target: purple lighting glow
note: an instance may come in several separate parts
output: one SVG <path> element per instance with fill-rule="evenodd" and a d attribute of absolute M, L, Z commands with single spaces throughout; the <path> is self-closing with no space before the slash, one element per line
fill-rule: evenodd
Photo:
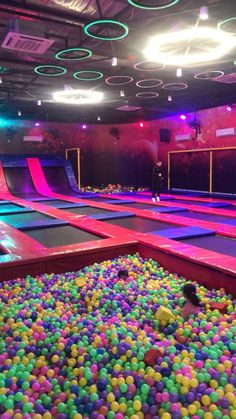
<path fill-rule="evenodd" d="M 41 126 L 40 125 L 40 123 L 39 122 L 35 122 L 35 127 Z"/>
<path fill-rule="evenodd" d="M 187 119 L 186 115 L 182 114 L 180 115 L 180 119 L 184 121 L 185 120 Z"/>
<path fill-rule="evenodd" d="M 232 107 L 231 106 L 227 106 L 227 108 L 226 108 L 228 112 L 231 112 L 232 111 Z"/>
<path fill-rule="evenodd" d="M 82 126 L 82 129 L 86 129 L 87 127 L 86 123 L 85 125 L 84 123 Z"/>

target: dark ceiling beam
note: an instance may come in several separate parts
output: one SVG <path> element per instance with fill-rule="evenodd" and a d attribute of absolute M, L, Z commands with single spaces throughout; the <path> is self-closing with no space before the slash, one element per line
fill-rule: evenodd
<path fill-rule="evenodd" d="M 16 0 L 11 0 L 10 5 L 8 0 L 1 0 L 0 11 L 6 13 L 12 13 L 20 15 L 26 14 L 28 17 L 31 13 L 31 17 L 39 19 L 44 17 L 49 19 L 58 24 L 62 23 L 65 25 L 70 25 L 77 26 L 84 25 L 89 23 L 93 20 L 79 14 L 71 13 L 65 10 L 61 10 L 56 8 L 46 7 L 40 5 L 29 3 L 24 3 L 20 4 Z"/>

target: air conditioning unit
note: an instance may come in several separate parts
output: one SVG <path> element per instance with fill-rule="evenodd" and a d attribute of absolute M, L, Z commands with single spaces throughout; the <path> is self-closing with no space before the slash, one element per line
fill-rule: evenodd
<path fill-rule="evenodd" d="M 185 133 L 187 134 L 176 135 L 175 138 L 176 141 L 188 141 L 192 139 L 191 133 Z"/>
<path fill-rule="evenodd" d="M 9 21 L 9 22 L 6 28 L 5 33 L 4 39 L 1 46 L 4 48 L 16 51 L 20 51 L 29 53 L 42 54 L 46 52 L 51 45 L 55 42 L 54 40 L 45 38 L 45 35 L 41 23 L 39 26 L 37 23 L 33 22 L 19 20 Z"/>
<path fill-rule="evenodd" d="M 220 129 L 216 130 L 216 137 L 222 137 L 231 136 L 235 136 L 236 134 L 236 128 L 226 128 L 224 129 Z"/>
<path fill-rule="evenodd" d="M 43 137 L 41 136 L 24 136 L 23 138 L 23 142 L 41 142 L 43 141 Z"/>

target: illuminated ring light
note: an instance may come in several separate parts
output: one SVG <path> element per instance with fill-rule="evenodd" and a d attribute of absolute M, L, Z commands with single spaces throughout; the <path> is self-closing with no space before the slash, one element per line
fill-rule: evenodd
<path fill-rule="evenodd" d="M 110 20 L 107 19 L 103 20 L 99 20 L 92 22 L 88 24 L 84 27 L 84 31 L 87 36 L 97 39 L 105 41 L 120 40 L 124 38 L 128 35 L 129 31 L 129 30 L 128 26 L 123 23 L 114 20 Z M 124 32 L 122 35 L 111 37 L 108 36 L 108 37 L 96 35 L 90 32 L 90 29 L 94 26 L 99 25 L 101 24 L 112 24 L 118 26 L 124 30 Z"/>
<path fill-rule="evenodd" d="M 210 71 L 201 72 L 194 75 L 194 78 L 198 80 L 214 80 L 212 79 L 216 78 L 220 77 L 224 75 L 224 72 L 219 70 L 208 70 Z"/>
<path fill-rule="evenodd" d="M 140 62 L 139 62 L 134 65 L 134 69 L 138 70 L 139 71 L 148 72 L 155 71 L 159 71 L 165 68 L 165 64 L 159 64 L 159 66 L 155 63 L 151 61 L 142 61 Z M 155 67 L 151 68 L 140 67 L 144 64 L 149 64 L 147 63 L 151 63 L 155 64 Z"/>
<path fill-rule="evenodd" d="M 53 77 L 59 76 L 64 74 L 68 71 L 63 67 L 52 65 L 41 65 L 34 68 L 34 72 L 38 74 L 39 75 Z M 45 69 L 43 68 L 58 70 L 59 72 L 52 73 L 46 72 L 41 71 L 41 69 Z"/>
<path fill-rule="evenodd" d="M 141 88 L 152 88 L 160 86 L 163 84 L 163 81 L 158 79 L 142 79 L 144 80 L 139 80 L 141 81 L 136 82 L 136 86 L 140 87 Z M 147 82 L 151 82 L 147 85 L 141 85 L 141 83 L 145 83 Z"/>
<path fill-rule="evenodd" d="M 62 50 L 55 54 L 55 58 L 59 60 L 84 60 L 88 58 L 92 55 L 92 52 L 90 50 L 83 48 L 70 48 L 68 49 Z M 72 56 L 68 58 L 68 57 L 63 58 L 62 55 L 64 54 L 68 54 L 68 56 L 71 52 L 72 54 L 76 52 L 81 52 L 85 54 L 81 56 Z"/>
<path fill-rule="evenodd" d="M 88 71 L 85 70 L 76 72 L 73 74 L 74 78 L 75 78 L 82 81 L 93 81 L 101 79 L 104 76 L 103 73 L 96 71 Z M 85 74 L 83 73 L 93 74 L 96 76 L 94 77 L 80 77 L 79 75 Z"/>
<path fill-rule="evenodd" d="M 153 61 L 162 62 L 168 65 L 183 67 L 185 65 L 192 65 L 217 60 L 226 54 L 236 46 L 236 39 L 231 35 L 213 28 L 201 27 L 176 32 L 166 33 L 151 38 L 145 51 L 147 59 Z M 180 54 L 175 54 L 173 51 L 181 47 L 184 50 L 185 44 L 187 49 L 189 42 L 190 39 L 193 47 L 204 48 L 201 53 L 195 52 L 187 54 L 184 52 Z M 212 43 L 216 46 L 212 47 L 205 48 L 207 43 Z"/>
<path fill-rule="evenodd" d="M 106 79 L 105 81 L 108 85 L 117 86 L 128 84 L 132 82 L 133 80 L 134 79 L 130 76 L 112 76 L 107 78 Z M 124 79 L 124 82 L 120 83 L 118 81 L 118 83 L 113 81 L 112 83 L 110 80 L 115 80 L 117 79 Z"/>
<path fill-rule="evenodd" d="M 146 5 L 147 6 L 140 4 L 143 3 L 143 0 L 140 0 L 138 3 L 138 0 L 128 0 L 128 3 L 135 7 L 148 10 L 159 10 L 168 8 L 177 4 L 180 0 L 173 0 L 169 3 L 165 5 L 162 6 L 158 5 L 155 6 L 151 5 L 150 6 Z"/>
<path fill-rule="evenodd" d="M 139 92 L 141 93 L 137 93 L 136 96 L 136 97 L 140 97 L 144 99 L 154 98 L 159 96 L 159 93 L 155 92 Z"/>
<path fill-rule="evenodd" d="M 68 90 L 58 91 L 53 93 L 53 98 L 55 102 L 76 105 L 84 105 L 97 103 L 101 102 L 104 96 L 103 93 L 89 90 L 85 90 L 79 89 L 74 90 L 72 89 L 73 90 Z"/>
<path fill-rule="evenodd" d="M 175 89 L 175 91 L 187 89 L 188 87 L 187 83 L 169 83 L 162 86 L 162 88 L 166 90 L 170 90 L 174 91 Z"/>
<path fill-rule="evenodd" d="M 218 29 L 228 34 L 236 34 L 236 30 L 234 31 L 224 31 L 226 30 L 222 29 L 222 25 L 223 26 L 228 23 L 234 21 L 235 21 L 236 24 L 236 16 L 229 18 L 219 22 L 218 21 L 217 28 Z"/>

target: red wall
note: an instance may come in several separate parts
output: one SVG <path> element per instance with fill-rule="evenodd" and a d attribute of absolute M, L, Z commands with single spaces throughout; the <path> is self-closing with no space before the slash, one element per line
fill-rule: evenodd
<path fill-rule="evenodd" d="M 225 106 L 198 112 L 197 118 L 201 123 L 201 129 L 202 133 L 197 140 L 187 141 L 175 141 L 175 135 L 191 132 L 193 139 L 195 134 L 189 127 L 187 122 L 194 119 L 194 114 L 187 115 L 187 121 L 181 121 L 178 116 L 148 122 L 144 122 L 144 128 L 139 127 L 139 123 L 116 125 L 119 130 L 119 139 L 114 138 L 110 133 L 111 126 L 103 125 L 89 125 L 85 131 L 80 124 L 73 124 L 41 122 L 39 127 L 35 127 L 32 121 L 9 121 L 5 124 L 0 126 L 0 154 L 45 153 L 63 155 L 66 147 L 81 147 L 82 167 L 87 170 L 83 183 L 106 183 L 118 181 L 125 183 L 147 184 L 153 162 L 157 159 L 163 160 L 165 171 L 167 166 L 167 151 L 215 147 L 236 146 L 236 137 L 226 137 L 222 139 L 216 138 L 215 131 L 221 128 L 236 127 L 236 107 L 232 109 L 232 112 L 228 112 Z M 159 128 L 168 128 L 171 132 L 171 142 L 162 144 L 159 139 Z M 44 138 L 42 143 L 24 143 L 22 138 L 26 135 L 40 135 Z"/>

